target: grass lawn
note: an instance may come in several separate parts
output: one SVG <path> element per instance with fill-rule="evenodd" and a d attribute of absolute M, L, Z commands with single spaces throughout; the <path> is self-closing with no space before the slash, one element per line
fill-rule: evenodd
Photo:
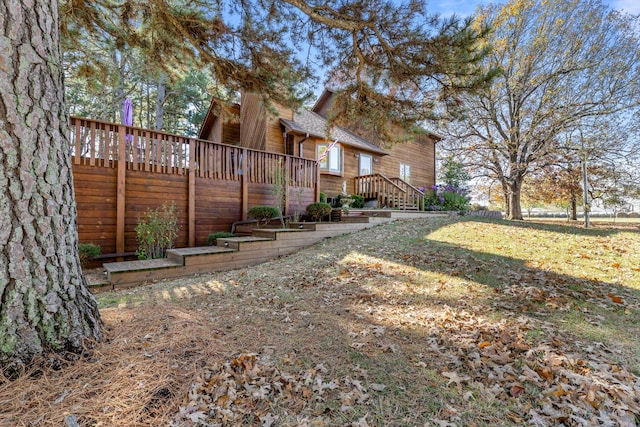
<path fill-rule="evenodd" d="M 640 230 L 636 224 L 583 228 L 561 224 L 453 218 L 403 221 L 328 240 L 296 254 L 251 268 L 158 283 L 133 289 L 98 294 L 107 339 L 76 362 L 68 362 L 62 370 L 36 369 L 18 380 L 0 385 L 0 425 L 61 425 L 72 417 L 81 425 L 128 426 L 142 425 L 383 426 L 639 425 L 640 404 Z"/>

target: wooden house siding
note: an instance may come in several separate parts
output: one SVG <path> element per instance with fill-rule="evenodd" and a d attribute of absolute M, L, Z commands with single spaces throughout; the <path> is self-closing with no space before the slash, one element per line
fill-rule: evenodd
<path fill-rule="evenodd" d="M 240 122 L 227 122 L 223 127 L 222 138 L 221 143 L 229 145 L 239 145 L 240 141 Z"/>
<path fill-rule="evenodd" d="M 242 94 L 242 102 L 240 108 L 240 146 L 264 151 L 266 148 L 266 110 L 260 97 L 255 94 L 246 92 Z"/>
<path fill-rule="evenodd" d="M 399 177 L 400 167 L 400 163 L 411 166 L 411 184 L 419 188 L 423 186 L 430 186 L 435 184 L 435 142 L 427 137 L 423 137 L 418 141 L 405 142 L 397 144 L 388 149 L 391 155 L 379 157 L 379 162 L 373 164 L 373 172 L 382 174 L 390 178 L 395 177 Z"/>
<path fill-rule="evenodd" d="M 266 151 L 270 152 L 281 153 L 285 153 L 284 136 L 284 129 L 280 122 L 280 118 L 288 119 L 292 120 L 294 115 L 291 108 L 284 107 L 274 102 L 272 105 L 276 112 L 270 111 L 266 111 Z"/>

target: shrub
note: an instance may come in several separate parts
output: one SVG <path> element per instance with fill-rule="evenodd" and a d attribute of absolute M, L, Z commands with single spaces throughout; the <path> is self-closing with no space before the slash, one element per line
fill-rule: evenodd
<path fill-rule="evenodd" d="M 175 212 L 175 206 L 172 202 L 170 206 L 165 203 L 162 207 L 147 211 L 144 218 L 138 218 L 138 222 L 135 230 L 137 235 L 138 247 L 136 254 L 140 259 L 150 259 L 161 258 L 165 256 L 166 250 L 172 248 L 175 241 L 178 235 L 179 227 L 177 223 L 177 216 Z"/>
<path fill-rule="evenodd" d="M 230 232 L 217 232 L 209 235 L 207 239 L 207 243 L 210 245 L 217 245 L 216 239 L 221 238 L 235 237 L 235 234 L 234 234 Z"/>
<path fill-rule="evenodd" d="M 359 209 L 364 208 L 365 203 L 365 199 L 363 196 L 357 195 L 350 195 L 352 196 L 348 196 L 352 199 L 351 207 L 354 208 Z"/>
<path fill-rule="evenodd" d="M 434 185 L 426 192 L 425 199 L 425 210 L 438 211 L 460 211 L 467 210 L 469 206 L 469 199 L 467 195 L 467 191 L 450 185 Z"/>
<path fill-rule="evenodd" d="M 327 198 L 326 193 L 322 192 L 319 193 L 320 202 L 325 203 L 327 202 Z"/>
<path fill-rule="evenodd" d="M 329 215 L 332 210 L 332 206 L 325 202 L 317 202 L 311 204 L 307 206 L 306 211 L 309 216 L 315 221 L 320 221 L 323 217 Z"/>
<path fill-rule="evenodd" d="M 101 255 L 101 249 L 98 245 L 91 243 L 78 243 L 78 249 L 80 261 L 83 268 L 86 268 L 88 262 Z"/>
<path fill-rule="evenodd" d="M 249 209 L 248 215 L 257 220 L 258 226 L 260 226 L 260 222 L 263 221 L 265 225 L 271 219 L 279 216 L 280 212 L 277 208 L 270 206 L 262 205 L 258 205 L 260 206 L 255 206 Z"/>
<path fill-rule="evenodd" d="M 640 213 L 636 212 L 631 212 L 628 214 L 628 218 L 640 218 Z"/>

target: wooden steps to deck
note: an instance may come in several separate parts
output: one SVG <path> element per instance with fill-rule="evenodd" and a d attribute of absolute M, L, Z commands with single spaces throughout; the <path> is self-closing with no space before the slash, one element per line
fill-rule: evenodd
<path fill-rule="evenodd" d="M 288 229 L 254 229 L 251 236 L 245 236 L 217 239 L 218 246 L 211 246 L 173 249 L 167 250 L 167 258 L 161 259 L 108 263 L 104 265 L 111 288 L 135 286 L 150 281 L 187 276 L 200 273 L 230 270 L 266 262 L 272 259 L 295 252 L 327 238 L 349 233 L 396 220 L 439 215 L 429 214 L 422 212 L 390 211 L 356 211 L 345 217 L 340 222 L 320 223 L 291 223 Z"/>

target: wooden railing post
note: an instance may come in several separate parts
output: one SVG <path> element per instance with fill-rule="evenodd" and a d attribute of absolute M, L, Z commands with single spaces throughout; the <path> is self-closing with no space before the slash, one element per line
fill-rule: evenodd
<path fill-rule="evenodd" d="M 247 160 L 248 152 L 246 148 L 243 148 L 241 154 L 241 166 L 242 174 L 240 175 L 241 189 L 241 206 L 242 220 L 245 221 L 248 219 L 248 189 L 249 183 L 247 165 L 248 164 Z"/>
<path fill-rule="evenodd" d="M 290 200 L 289 193 L 291 182 L 292 177 L 291 176 L 291 157 L 286 155 L 283 173 L 284 185 L 284 195 L 285 199 L 284 208 L 284 212 L 282 212 L 282 216 L 288 214 L 290 209 Z"/>
<path fill-rule="evenodd" d="M 319 164 L 315 163 L 315 185 L 314 198 L 314 202 L 319 202 L 320 200 L 320 181 L 321 177 Z"/>
<path fill-rule="evenodd" d="M 189 247 L 195 247 L 195 210 L 196 200 L 195 196 L 196 192 L 196 160 L 196 140 L 192 138 L 189 138 L 189 160 L 188 183 L 188 211 L 187 215 L 188 223 L 188 243 Z"/>
<path fill-rule="evenodd" d="M 117 177 L 117 183 L 116 232 L 116 253 L 125 253 L 125 220 L 126 198 L 126 127 L 123 125 L 118 125 L 118 154 Z"/>

